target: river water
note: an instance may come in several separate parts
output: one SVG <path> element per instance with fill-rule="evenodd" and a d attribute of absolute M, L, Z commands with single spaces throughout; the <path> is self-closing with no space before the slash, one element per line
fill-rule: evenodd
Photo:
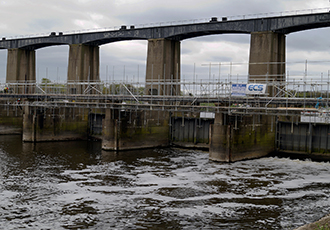
<path fill-rule="evenodd" d="M 319 219 L 330 212 L 330 164 L 326 162 L 314 162 L 307 160 L 292 160 L 288 158 L 271 157 L 228 164 L 217 163 L 209 161 L 207 152 L 174 148 L 144 150 L 116 153 L 102 151 L 100 142 L 86 142 L 22 143 L 20 136 L 0 136 L 0 229 L 172 229 L 291 229 Z"/>

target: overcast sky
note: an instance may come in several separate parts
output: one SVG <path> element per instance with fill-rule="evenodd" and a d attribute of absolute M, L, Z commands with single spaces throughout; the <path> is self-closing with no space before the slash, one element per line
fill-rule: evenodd
<path fill-rule="evenodd" d="M 285 14 L 294 14 L 301 11 L 306 13 L 318 11 L 325 12 L 330 9 L 330 0 L 230 0 L 168 0 L 164 1 L 150 0 L 0 0 L 0 36 L 9 38 L 25 35 L 47 35 L 52 31 L 68 33 L 100 28 L 114 29 L 124 25 L 136 25 L 136 27 L 164 24 L 170 22 L 179 23 L 186 20 L 205 21 L 212 17 L 237 16 L 259 14 L 266 16 Z M 212 63 L 211 75 L 217 77 L 220 69 L 215 64 L 222 63 L 221 75 L 227 74 L 228 63 L 246 63 L 241 65 L 233 65 L 232 75 L 247 74 L 247 66 L 249 55 L 250 35 L 235 35 L 214 35 L 184 40 L 181 44 L 181 54 L 182 78 L 187 80 L 192 79 L 195 73 L 199 79 L 208 78 L 209 74 L 208 64 Z M 290 75 L 303 74 L 305 67 L 304 62 L 323 61 L 316 64 L 308 64 L 308 70 L 312 73 L 314 71 L 327 76 L 330 66 L 330 38 L 330 28 L 324 28 L 290 34 L 287 37 L 287 70 Z M 111 79 L 114 74 L 116 79 L 123 79 L 124 76 L 135 80 L 144 78 L 147 49 L 147 41 L 126 41 L 108 44 L 100 47 L 100 74 L 101 80 Z M 38 81 L 44 77 L 54 80 L 66 80 L 69 46 L 56 46 L 36 50 L 36 68 Z M 7 50 L 0 50 L 0 83 L 5 81 Z M 301 62 L 301 64 L 293 64 L 293 62 Z"/>

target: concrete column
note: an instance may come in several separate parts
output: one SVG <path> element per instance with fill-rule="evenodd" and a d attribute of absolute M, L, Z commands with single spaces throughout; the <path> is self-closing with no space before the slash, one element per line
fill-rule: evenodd
<path fill-rule="evenodd" d="M 180 82 L 180 41 L 176 41 L 164 39 L 149 39 L 148 42 L 147 65 L 146 74 L 146 93 L 154 95 L 180 95 L 180 86 L 175 84 L 175 82 Z M 157 84 L 158 81 L 162 82 L 173 83 L 166 86 L 163 84 Z"/>
<path fill-rule="evenodd" d="M 211 160 L 223 162 L 230 162 L 231 160 L 231 155 L 230 157 L 231 151 L 230 147 L 231 145 L 231 135 L 230 129 L 231 131 L 230 125 L 225 125 L 225 124 L 224 120 L 227 115 L 220 113 L 216 113 L 215 116 L 214 124 L 210 126 L 210 137 L 209 158 Z"/>
<path fill-rule="evenodd" d="M 30 50 L 18 49 L 8 49 L 7 61 L 7 65 L 6 82 L 9 83 L 36 83 L 36 73 L 35 68 L 36 70 L 35 59 L 35 50 Z M 20 93 L 33 93 L 33 87 L 22 84 L 15 87 L 15 92 Z"/>
<path fill-rule="evenodd" d="M 23 121 L 23 131 L 22 140 L 28 142 L 35 142 L 36 136 L 36 121 L 35 110 L 29 106 L 24 106 Z"/>
<path fill-rule="evenodd" d="M 285 81 L 285 36 L 286 35 L 272 32 L 255 32 L 251 34 L 250 52 L 249 65 L 249 82 L 252 83 L 257 82 L 263 83 L 275 81 Z M 268 88 L 268 92 L 270 95 L 275 94 L 271 88 Z"/>
<path fill-rule="evenodd" d="M 24 106 L 23 123 L 23 136 L 22 138 L 24 142 L 36 142 L 53 141 L 76 140 L 86 140 L 88 137 L 88 122 L 86 112 L 85 110 L 80 113 L 78 117 L 76 115 L 78 111 L 70 108 L 65 108 L 49 109 L 42 107 L 38 107 L 26 105 Z"/>
<path fill-rule="evenodd" d="M 72 83 L 81 82 L 99 82 L 99 46 L 90 46 L 82 44 L 71 44 L 69 52 L 68 73 L 68 81 Z M 86 87 L 78 87 L 72 84 L 70 88 L 70 93 L 83 93 Z"/>

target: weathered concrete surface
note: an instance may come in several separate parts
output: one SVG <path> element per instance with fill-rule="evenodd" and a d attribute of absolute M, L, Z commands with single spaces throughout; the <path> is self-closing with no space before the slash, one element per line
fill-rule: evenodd
<path fill-rule="evenodd" d="M 209 159 L 222 162 L 231 162 L 262 157 L 267 155 L 275 150 L 275 128 L 271 131 L 271 121 L 272 117 L 268 116 L 228 116 L 220 113 L 216 115 L 214 125 L 211 125 L 211 139 L 210 144 Z"/>
<path fill-rule="evenodd" d="M 165 147 L 169 145 L 168 113 L 163 112 L 158 119 L 156 112 L 124 111 L 117 112 L 109 109 L 108 108 L 103 125 L 103 131 L 102 150 L 125 150 L 146 148 L 159 147 Z"/>
<path fill-rule="evenodd" d="M 209 158 L 210 160 L 226 162 L 230 162 L 231 160 L 231 135 L 230 126 L 226 125 L 224 119 L 226 115 L 221 113 L 216 113 L 215 115 L 215 119 L 214 124 L 210 126 L 210 137 Z"/>
<path fill-rule="evenodd" d="M 146 82 L 145 93 L 149 95 L 180 95 L 180 86 L 173 84 L 164 85 L 164 82 L 171 83 L 180 82 L 180 42 L 171 40 L 163 39 L 149 39 L 148 42 L 147 65 L 146 70 Z M 157 84 L 157 82 L 162 82 L 161 84 Z"/>
<path fill-rule="evenodd" d="M 35 68 L 36 70 L 35 57 L 35 51 L 33 50 L 15 49 L 10 49 L 8 50 L 7 61 L 7 65 L 6 82 L 11 83 L 34 83 L 36 80 L 36 75 Z M 18 89 L 18 93 L 33 93 L 32 89 L 26 86 Z"/>
<path fill-rule="evenodd" d="M 326 230 L 330 228 L 330 215 L 328 215 L 317 221 L 303 226 L 295 229 L 296 230 L 319 230 L 317 229 L 323 230 L 321 229 Z"/>
<path fill-rule="evenodd" d="M 59 109 L 51 110 L 44 110 L 44 108 L 40 108 L 25 106 L 24 110 L 23 119 L 23 135 L 22 140 L 28 142 L 58 141 L 73 140 L 86 140 L 88 137 L 88 111 L 83 111 L 79 114 L 74 109 L 66 108 L 62 108 L 60 112 Z"/>
<path fill-rule="evenodd" d="M 118 118 L 118 110 L 110 109 L 106 109 L 105 114 L 105 118 L 103 119 L 102 138 L 102 149 L 105 150 L 114 150 L 114 151 L 118 150 L 118 133 L 117 129 L 118 125 Z"/>
<path fill-rule="evenodd" d="M 279 81 L 281 82 L 285 81 L 285 44 L 285 36 L 286 35 L 272 32 L 256 32 L 251 34 L 250 48 L 249 67 L 249 82 L 252 83 L 256 82 L 259 83 L 263 83 L 275 81 Z M 269 87 L 268 92 L 270 96 L 276 95 L 276 90 Z"/>
<path fill-rule="evenodd" d="M 95 82 L 99 82 L 99 47 L 95 46 L 80 44 L 74 44 L 70 46 L 69 54 L 68 73 L 68 81 L 72 83 L 75 82 L 84 82 L 86 83 L 91 82 L 91 83 Z M 79 93 L 79 94 L 83 93 L 87 86 L 88 85 L 78 87 L 73 84 L 69 90 L 70 93 Z"/>

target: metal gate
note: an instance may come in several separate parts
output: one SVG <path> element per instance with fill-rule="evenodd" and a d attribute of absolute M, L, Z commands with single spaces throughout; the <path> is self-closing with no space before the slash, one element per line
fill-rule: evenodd
<path fill-rule="evenodd" d="M 196 144 L 201 143 L 208 144 L 209 142 L 209 130 L 210 124 L 214 123 L 214 119 L 194 118 L 172 117 L 171 120 L 171 141 L 174 142 L 184 142 Z"/>

